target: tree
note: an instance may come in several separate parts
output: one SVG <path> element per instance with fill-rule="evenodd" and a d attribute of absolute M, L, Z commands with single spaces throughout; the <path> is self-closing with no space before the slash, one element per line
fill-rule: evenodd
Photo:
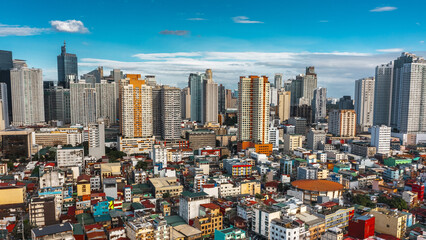
<path fill-rule="evenodd" d="M 256 193 L 255 196 L 256 199 L 263 199 L 263 195 L 258 193 Z"/>
<path fill-rule="evenodd" d="M 376 206 L 376 204 L 372 202 L 370 198 L 368 196 L 360 194 L 358 194 L 350 198 L 352 203 L 361 205 L 367 207 L 371 208 L 375 208 Z"/>
<path fill-rule="evenodd" d="M 170 198 L 170 193 L 167 192 L 163 194 L 162 198 L 165 199 Z"/>
<path fill-rule="evenodd" d="M 138 161 L 138 163 L 136 165 L 136 169 L 140 169 L 147 170 L 148 166 L 148 163 L 144 161 Z"/>
<path fill-rule="evenodd" d="M 408 209 L 408 204 L 400 197 L 393 197 L 390 199 L 389 199 L 384 196 L 379 196 L 379 197 L 377 200 L 378 203 L 383 203 L 388 205 L 392 208 L 396 208 L 399 210 Z"/>

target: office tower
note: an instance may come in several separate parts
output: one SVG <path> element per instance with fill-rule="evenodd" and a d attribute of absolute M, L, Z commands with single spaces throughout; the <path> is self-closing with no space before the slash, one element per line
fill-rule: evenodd
<path fill-rule="evenodd" d="M 92 123 L 88 124 L 88 141 L 89 155 L 98 159 L 102 158 L 105 154 L 105 125 L 103 121 L 101 121 L 97 123 Z"/>
<path fill-rule="evenodd" d="M 42 73 L 41 69 L 28 68 L 24 60 L 20 60 L 14 63 L 14 67 L 10 72 L 11 86 L 12 92 L 13 124 L 15 126 L 27 126 L 39 124 L 43 124 L 45 122 L 44 113 L 43 84 Z"/>
<path fill-rule="evenodd" d="M 45 117 L 45 121 L 50 122 L 48 121 L 56 120 L 60 121 L 65 124 L 71 123 L 70 102 L 70 89 L 65 89 L 61 86 L 51 86 L 50 84 L 46 84 L 44 90 L 44 97 Z"/>
<path fill-rule="evenodd" d="M 329 132 L 335 135 L 335 136 L 346 137 L 354 137 L 356 133 L 356 115 L 355 110 L 348 109 L 344 110 L 340 109 L 342 110 L 334 110 L 330 112 L 329 119 Z"/>
<path fill-rule="evenodd" d="M 155 75 L 145 75 L 145 79 L 146 83 L 148 86 L 152 86 L 153 87 L 157 85 L 156 79 Z"/>
<path fill-rule="evenodd" d="M 233 90 L 227 89 L 226 88 L 225 99 L 226 97 L 225 103 L 226 101 L 226 109 L 236 109 L 237 107 L 237 99 L 234 95 L 232 91 Z"/>
<path fill-rule="evenodd" d="M 303 140 L 304 136 L 303 135 L 285 134 L 284 135 L 284 152 L 288 154 L 289 153 L 295 149 L 298 148 L 302 147 Z"/>
<path fill-rule="evenodd" d="M 158 85 L 152 88 L 152 101 L 153 105 L 152 106 L 152 110 L 153 134 L 156 138 L 160 138 L 162 133 L 162 108 L 161 103 L 162 105 L 161 98 L 161 91 L 162 87 Z"/>
<path fill-rule="evenodd" d="M 226 113 L 226 90 L 225 88 L 221 83 L 218 88 L 218 110 L 220 114 L 222 114 Z"/>
<path fill-rule="evenodd" d="M 274 77 L 274 86 L 278 92 L 279 91 L 280 91 L 282 87 L 283 74 L 281 73 L 276 73 Z"/>
<path fill-rule="evenodd" d="M 369 127 L 373 126 L 374 108 L 374 94 L 375 80 L 373 76 L 369 78 L 365 78 L 355 81 L 355 110 L 357 117 L 357 124 L 362 132 L 367 132 Z"/>
<path fill-rule="evenodd" d="M 85 126 L 89 124 L 89 123 L 93 123 L 97 121 L 96 114 L 96 89 L 92 87 L 92 83 L 85 83 L 84 80 L 81 80 L 77 83 L 70 83 L 70 92 L 71 120 L 71 124 L 80 124 Z"/>
<path fill-rule="evenodd" d="M 190 119 L 191 117 L 191 92 L 189 87 L 187 87 L 181 90 L 181 107 L 182 119 Z"/>
<path fill-rule="evenodd" d="M 205 75 L 204 73 L 191 73 L 189 77 L 188 84 L 190 89 L 191 101 L 191 121 L 202 122 L 203 116 L 203 98 L 204 88 L 203 90 Z"/>
<path fill-rule="evenodd" d="M 191 120 L 199 122 L 203 124 L 209 122 L 217 123 L 218 103 L 218 87 L 217 83 L 213 82 L 211 69 L 207 69 L 205 73 L 191 73 L 189 77 L 189 87 L 191 91 Z"/>
<path fill-rule="evenodd" d="M 324 120 L 326 118 L 327 112 L 326 106 L 327 102 L 327 92 L 326 88 L 320 87 L 314 90 L 314 95 L 312 103 L 313 117 L 315 122 L 319 122 Z"/>
<path fill-rule="evenodd" d="M 96 83 L 100 83 L 102 78 L 103 78 L 103 68 L 104 67 L 100 66 L 95 69 L 87 73 L 82 75 L 81 78 L 85 80 L 86 83 L 88 83 L 92 84 L 93 89 L 94 88 Z"/>
<path fill-rule="evenodd" d="M 313 92 L 317 87 L 317 75 L 315 72 L 315 68 L 312 66 L 306 68 L 306 70 L 305 74 L 301 74 L 297 76 L 296 75 L 296 79 L 291 81 L 291 88 L 292 104 L 290 105 L 301 105 L 305 104 L 310 106 L 312 102 L 313 96 Z"/>
<path fill-rule="evenodd" d="M 326 134 L 325 131 L 321 130 L 316 130 L 312 128 L 308 133 L 307 137 L 307 141 L 308 149 L 314 150 L 318 150 L 319 148 L 320 143 L 325 143 L 326 138 Z"/>
<path fill-rule="evenodd" d="M 238 86 L 238 141 L 252 141 L 256 143 L 260 143 L 265 144 L 269 143 L 269 136 L 268 132 L 269 126 L 269 92 L 270 84 L 266 76 L 258 77 L 260 76 L 251 76 L 247 77 L 241 77 Z"/>
<path fill-rule="evenodd" d="M 385 125 L 390 126 L 391 120 L 392 95 L 392 82 L 394 71 L 393 73 L 394 66 L 392 60 L 390 63 L 381 65 L 376 67 L 375 76 L 374 99 L 374 114 L 373 125 Z"/>
<path fill-rule="evenodd" d="M 57 56 L 58 78 L 58 86 L 62 86 L 66 89 L 70 88 L 70 84 L 71 82 L 75 82 L 78 78 L 78 72 L 77 57 L 75 54 L 67 53 L 66 50 L 66 44 L 64 41 L 64 45 L 61 48 L 61 54 Z"/>
<path fill-rule="evenodd" d="M 152 108 L 153 116 L 153 135 L 164 140 L 180 139 L 181 130 L 181 115 L 182 117 L 181 108 L 181 90 L 178 88 L 162 85 L 163 86 L 156 85 L 152 90 L 152 94 L 153 104 Z"/>
<path fill-rule="evenodd" d="M 0 50 L 0 82 L 6 84 L 7 91 L 8 107 L 7 106 L 9 122 L 13 120 L 12 117 L 12 107 L 11 92 L 10 71 L 13 67 L 12 52 L 10 51 L 6 51 Z"/>
<path fill-rule="evenodd" d="M 152 88 L 146 85 L 140 74 L 127 74 L 125 79 L 121 80 L 120 93 L 120 127 L 122 135 L 127 138 L 150 137 L 153 135 L 152 105 Z"/>
<path fill-rule="evenodd" d="M 161 138 L 165 140 L 171 140 L 180 139 L 181 131 L 181 104 L 180 99 L 181 101 L 180 94 L 181 90 L 179 88 L 166 86 L 162 86 L 161 93 L 161 100 L 160 104 L 162 108 L 161 111 Z"/>
<path fill-rule="evenodd" d="M 339 109 L 343 109 L 341 110 L 348 109 L 354 109 L 354 106 L 353 101 L 351 97 L 352 96 L 344 96 L 340 98 L 337 104 L 338 104 Z"/>
<path fill-rule="evenodd" d="M 376 147 L 376 153 L 384 154 L 388 155 L 390 151 L 391 133 L 391 127 L 385 126 L 386 125 L 382 125 L 380 126 L 375 126 L 371 127 L 371 146 Z"/>
<path fill-rule="evenodd" d="M 313 123 L 312 106 L 304 104 L 301 105 L 291 106 L 290 111 L 290 116 L 293 117 L 305 118 L 307 124 L 309 124 Z"/>
<path fill-rule="evenodd" d="M 280 122 L 287 121 L 290 117 L 290 110 L 291 96 L 291 92 L 289 91 L 279 91 L 278 94 L 278 102 L 277 111 Z"/>
<path fill-rule="evenodd" d="M 269 128 L 269 140 L 270 142 L 273 146 L 273 150 L 279 150 L 279 131 L 277 127 L 271 126 Z"/>
<path fill-rule="evenodd" d="M 304 135 L 306 134 L 307 119 L 302 117 L 292 117 L 288 119 L 288 124 L 293 125 L 295 128 L 295 134 Z"/>
<path fill-rule="evenodd" d="M 9 107 L 8 101 L 9 103 L 7 88 L 7 84 L 3 82 L 0 82 L 0 100 L 1 112 L 2 116 L 0 120 L 1 122 L 2 120 L 2 129 L 8 128 L 10 124 L 9 118 L 8 105 Z"/>
<path fill-rule="evenodd" d="M 118 118 L 120 110 L 119 95 L 120 94 L 119 92 L 121 80 L 124 76 L 122 71 L 119 69 L 113 69 L 110 73 L 111 76 L 115 84 L 116 90 L 116 114 L 117 118 Z"/>
<path fill-rule="evenodd" d="M 117 121 L 117 105 L 116 107 L 118 97 L 116 94 L 116 82 L 109 83 L 105 80 L 101 80 L 101 82 L 95 84 L 96 94 L 97 99 L 96 104 L 97 102 L 96 111 L 96 117 L 104 119 L 107 125 L 115 124 Z"/>
<path fill-rule="evenodd" d="M 270 106 L 277 106 L 278 102 L 278 98 L 277 100 L 278 94 L 277 89 L 274 87 L 270 87 Z"/>
<path fill-rule="evenodd" d="M 203 114 L 202 123 L 217 123 L 218 121 L 218 84 L 213 81 L 211 69 L 207 69 L 206 72 L 205 76 L 203 90 L 204 91 L 203 96 Z"/>

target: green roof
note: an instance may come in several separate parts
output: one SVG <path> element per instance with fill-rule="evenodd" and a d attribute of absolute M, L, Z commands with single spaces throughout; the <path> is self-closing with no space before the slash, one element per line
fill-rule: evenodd
<path fill-rule="evenodd" d="M 81 224 L 77 223 L 78 224 L 73 224 L 73 234 L 76 235 L 84 235 L 83 229 Z"/>
<path fill-rule="evenodd" d="M 182 225 L 187 223 L 184 220 L 184 219 L 177 215 L 171 215 L 173 216 L 168 216 L 164 217 L 168 225 L 173 226 L 171 227 Z"/>
<path fill-rule="evenodd" d="M 100 215 L 94 216 L 95 222 L 97 223 L 102 222 L 111 221 L 111 217 L 108 213 L 107 215 Z"/>
<path fill-rule="evenodd" d="M 77 222 L 78 221 L 81 225 L 83 222 L 83 218 L 84 220 L 84 225 L 94 224 L 95 222 L 91 214 L 87 213 L 84 213 L 76 215 Z"/>
<path fill-rule="evenodd" d="M 199 192 L 195 193 L 187 191 L 183 192 L 182 191 L 182 196 L 187 197 L 193 198 L 197 197 L 208 196 L 208 194 L 204 192 Z"/>
<path fill-rule="evenodd" d="M 132 208 L 136 210 L 141 209 L 143 209 L 144 208 L 141 203 L 135 202 L 134 201 L 131 205 Z"/>

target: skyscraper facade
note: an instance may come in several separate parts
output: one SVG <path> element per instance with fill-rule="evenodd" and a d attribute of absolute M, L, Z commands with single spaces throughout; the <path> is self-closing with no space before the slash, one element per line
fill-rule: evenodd
<path fill-rule="evenodd" d="M 189 87 L 188 87 L 181 89 L 181 107 L 182 119 L 190 119 L 191 117 L 191 92 Z"/>
<path fill-rule="evenodd" d="M 152 87 L 146 85 L 140 74 L 127 74 L 125 79 L 122 80 L 120 88 L 120 127 L 123 137 L 130 138 L 150 137 L 153 135 L 152 94 Z"/>
<path fill-rule="evenodd" d="M 202 123 L 217 123 L 218 121 L 218 84 L 213 81 L 213 78 L 211 69 L 207 69 L 205 74 L 206 78 L 204 79 L 203 88 L 203 108 Z"/>
<path fill-rule="evenodd" d="M 153 118 L 152 116 L 153 128 L 153 135 L 157 138 L 161 138 L 162 132 L 162 112 L 161 91 L 162 87 L 158 85 L 152 88 L 152 100 L 153 104 L 152 107 L 152 112 Z"/>
<path fill-rule="evenodd" d="M 238 88 L 238 141 L 251 141 L 264 144 L 269 143 L 269 104 L 270 84 L 266 76 L 258 77 L 260 76 L 251 76 L 247 77 L 240 77 Z"/>
<path fill-rule="evenodd" d="M 8 115 L 9 121 L 12 121 L 12 110 L 13 112 L 12 106 L 12 102 L 11 95 L 12 91 L 11 88 L 10 75 L 10 71 L 13 67 L 12 52 L 10 51 L 6 51 L 0 50 L 0 82 L 6 84 L 7 91 L 8 107 Z"/>
<path fill-rule="evenodd" d="M 291 81 L 292 106 L 301 105 L 309 105 L 309 107 L 312 103 L 313 96 L 313 92 L 317 87 L 317 75 L 315 72 L 315 68 L 312 66 L 306 68 L 306 70 L 305 74 L 301 74 L 297 76 L 296 75 L 296 79 Z"/>
<path fill-rule="evenodd" d="M 276 73 L 274 77 L 274 87 L 278 90 L 276 91 L 280 91 L 282 87 L 283 75 L 282 73 Z"/>
<path fill-rule="evenodd" d="M 96 89 L 92 87 L 92 83 L 86 83 L 82 80 L 77 83 L 71 83 L 70 86 L 71 123 L 72 125 L 76 124 L 87 125 L 90 123 L 95 123 L 97 119 L 96 114 L 96 104 L 97 98 Z"/>
<path fill-rule="evenodd" d="M 104 119 L 106 125 L 109 125 L 117 123 L 117 105 L 116 107 L 118 97 L 116 94 L 116 83 L 114 82 L 109 83 L 105 80 L 101 80 L 101 82 L 95 84 L 96 94 L 97 99 L 96 114 L 97 118 L 101 118 Z"/>
<path fill-rule="evenodd" d="M 66 50 L 66 44 L 64 41 L 64 45 L 61 48 L 61 54 L 57 56 L 58 78 L 58 86 L 61 86 L 67 89 L 70 88 L 70 83 L 76 81 L 78 77 L 78 72 L 77 57 L 75 54 L 67 53 Z"/>
<path fill-rule="evenodd" d="M 203 116 L 203 110 L 204 104 L 203 100 L 204 86 L 205 74 L 203 73 L 191 73 L 189 77 L 188 84 L 190 89 L 191 101 L 191 121 L 202 122 Z"/>
<path fill-rule="evenodd" d="M 44 108 L 43 87 L 42 70 L 40 69 L 28 68 L 24 61 L 19 61 L 10 72 L 12 94 L 13 122 L 11 123 L 15 126 L 27 126 L 41 124 L 45 123 Z"/>
<path fill-rule="evenodd" d="M 99 159 L 105 156 L 105 126 L 104 122 L 100 121 L 102 122 L 88 124 L 88 142 L 89 154 L 97 159 Z"/>
<path fill-rule="evenodd" d="M 163 140 L 171 140 L 180 139 L 181 131 L 181 104 L 180 99 L 181 101 L 180 94 L 181 90 L 178 88 L 166 86 L 162 86 L 161 93 L 161 107 L 162 105 L 161 114 L 161 136 Z"/>
<path fill-rule="evenodd" d="M 423 90 L 423 83 L 426 79 L 425 70 L 426 61 L 422 58 L 410 53 L 403 52 L 400 57 L 390 63 L 385 65 L 381 65 L 376 68 L 376 83 L 375 98 L 376 106 L 374 116 L 374 125 L 385 124 L 391 127 L 396 131 L 403 133 L 411 133 L 426 132 L 425 115 L 426 111 L 425 100 L 426 90 Z"/>
<path fill-rule="evenodd" d="M 326 88 L 320 87 L 314 90 L 314 95 L 312 103 L 312 108 L 314 121 L 317 122 L 323 121 L 326 117 L 327 112 L 326 108 L 327 98 L 327 92 Z"/>
<path fill-rule="evenodd" d="M 368 131 L 368 128 L 373 125 L 374 111 L 374 96 L 375 80 L 373 76 L 369 78 L 365 78 L 355 81 L 355 111 L 357 115 L 357 125 L 359 126 L 360 130 L 364 132 Z"/>
<path fill-rule="evenodd" d="M 354 137 L 356 134 L 356 115 L 355 110 L 345 109 L 347 110 L 340 110 L 334 109 L 336 110 L 331 111 L 329 117 L 329 132 L 335 135 L 335 136 L 346 137 Z"/>
<path fill-rule="evenodd" d="M 385 154 L 389 154 L 390 150 L 391 134 L 391 127 L 385 126 L 386 125 L 383 125 L 379 126 L 373 126 L 371 129 L 371 146 L 377 147 L 376 148 L 376 153 Z"/>
<path fill-rule="evenodd" d="M 224 114 L 226 111 L 226 92 L 225 85 L 224 87 L 221 83 L 218 87 L 218 111 L 220 114 Z"/>
<path fill-rule="evenodd" d="M 7 88 L 7 84 L 3 82 L 0 82 L 0 103 L 1 107 L 2 117 L 1 121 L 3 121 L 3 129 L 8 128 L 10 125 L 9 115 L 8 108 L 9 104 L 7 103 L 9 102 Z"/>
<path fill-rule="evenodd" d="M 48 121 L 56 120 L 61 121 L 66 124 L 71 123 L 70 102 L 70 89 L 65 89 L 61 86 L 45 86 L 48 88 L 44 88 L 44 97 L 45 115 L 45 119 L 48 123 Z"/>
<path fill-rule="evenodd" d="M 390 63 L 381 65 L 376 67 L 375 76 L 374 101 L 374 110 L 373 125 L 385 125 L 390 126 L 391 119 L 392 95 L 392 90 L 393 72 L 394 66 L 392 60 Z"/>
<path fill-rule="evenodd" d="M 291 92 L 289 91 L 279 91 L 278 94 L 278 98 L 277 113 L 280 120 L 280 122 L 287 121 L 290 117 L 290 113 L 291 109 L 290 108 L 291 96 Z"/>

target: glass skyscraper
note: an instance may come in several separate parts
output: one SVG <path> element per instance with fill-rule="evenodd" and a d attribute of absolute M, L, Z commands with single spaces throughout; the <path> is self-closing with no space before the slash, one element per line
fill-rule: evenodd
<path fill-rule="evenodd" d="M 57 56 L 58 76 L 58 86 L 62 86 L 63 88 L 68 89 L 70 88 L 70 82 L 74 82 L 77 79 L 78 75 L 77 57 L 75 54 L 71 54 L 66 52 L 66 44 L 64 41 L 64 45 L 61 48 L 61 54 Z"/>

